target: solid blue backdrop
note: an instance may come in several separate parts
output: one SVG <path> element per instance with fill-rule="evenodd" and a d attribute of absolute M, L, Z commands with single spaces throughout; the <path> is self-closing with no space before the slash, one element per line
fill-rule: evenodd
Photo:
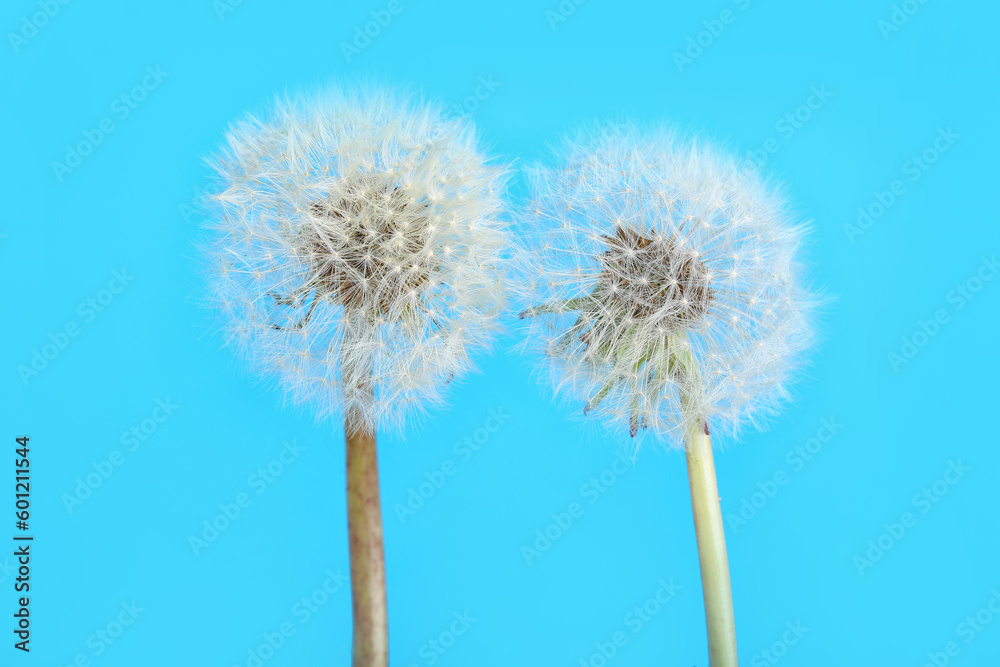
<path fill-rule="evenodd" d="M 351 629 L 341 429 L 282 406 L 279 394 L 245 376 L 198 306 L 196 194 L 208 175 L 201 158 L 217 146 L 228 123 L 287 89 L 366 77 L 415 89 L 474 119 L 492 152 L 520 163 L 546 158 L 547 145 L 582 122 L 615 115 L 669 122 L 751 155 L 786 186 L 799 214 L 815 226 L 804 254 L 812 279 L 836 297 L 823 318 L 823 340 L 792 404 L 765 434 L 751 431 L 716 455 L 731 561 L 741 660 L 744 665 L 996 665 L 1000 651 L 1000 519 L 996 491 L 1000 460 L 995 429 L 1000 236 L 996 215 L 997 4 L 922 0 L 820 3 L 746 0 L 681 3 L 574 1 L 479 3 L 371 0 L 355 3 L 182 0 L 178 2 L 11 0 L 2 11 L 3 213 L 0 222 L 0 278 L 5 286 L 0 441 L 5 449 L 0 541 L 14 535 L 14 437 L 32 436 L 31 654 L 13 649 L 16 574 L 13 547 L 0 549 L 0 665 L 346 665 L 349 661 Z M 649 447 L 617 464 L 618 446 L 585 430 L 536 383 L 511 334 L 453 395 L 450 407 L 380 444 L 392 653 L 394 665 L 708 666 L 699 573 L 683 456 Z M 551 527 L 573 501 L 585 508 L 569 527 Z"/>

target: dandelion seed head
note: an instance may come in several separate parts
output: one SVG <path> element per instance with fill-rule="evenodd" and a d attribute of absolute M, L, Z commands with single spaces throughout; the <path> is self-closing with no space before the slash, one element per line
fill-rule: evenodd
<path fill-rule="evenodd" d="M 746 422 L 757 424 L 774 412 L 788 396 L 787 385 L 812 340 L 810 317 L 815 299 L 803 284 L 795 256 L 803 231 L 779 191 L 752 169 L 703 144 L 683 140 L 666 132 L 645 132 L 629 125 L 592 128 L 562 145 L 554 167 L 537 166 L 529 171 L 531 206 L 522 213 L 530 237 L 519 299 L 525 306 L 526 346 L 540 353 L 540 366 L 560 395 L 584 405 L 581 413 L 598 420 L 614 433 L 635 436 L 648 431 L 666 444 L 682 448 L 686 433 L 706 419 L 715 432 L 733 432 Z"/>
<path fill-rule="evenodd" d="M 510 240 L 502 203 L 504 172 L 478 151 L 473 127 L 466 121 L 448 120 L 433 106 L 373 88 L 351 93 L 333 90 L 278 99 L 263 114 L 244 118 L 229 129 L 223 146 L 208 160 L 216 174 L 209 200 L 210 255 L 220 269 L 212 273 L 210 299 L 219 310 L 226 338 L 257 373 L 276 379 L 292 402 L 310 406 L 320 418 L 354 413 L 363 427 L 400 429 L 409 416 L 443 403 L 446 384 L 471 368 L 472 353 L 490 347 L 503 306 Z"/>

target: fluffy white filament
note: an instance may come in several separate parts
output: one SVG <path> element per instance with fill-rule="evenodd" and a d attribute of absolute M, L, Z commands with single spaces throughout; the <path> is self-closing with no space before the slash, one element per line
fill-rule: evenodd
<path fill-rule="evenodd" d="M 580 413 L 594 415 L 615 433 L 635 436 L 647 429 L 672 446 L 682 447 L 685 435 L 704 420 L 731 432 L 743 422 L 765 417 L 788 395 L 786 385 L 811 339 L 809 316 L 813 297 L 803 288 L 794 257 L 803 230 L 791 217 L 784 199 L 755 172 L 706 146 L 679 140 L 666 132 L 646 133 L 629 126 L 612 125 L 588 131 L 561 147 L 555 167 L 530 170 L 531 202 L 523 216 L 531 237 L 529 267 L 524 285 L 522 320 L 529 325 L 528 344 L 544 353 L 543 368 L 559 393 L 582 403 Z"/>
<path fill-rule="evenodd" d="M 503 304 L 505 256 L 510 245 L 501 199 L 503 173 L 477 150 L 473 130 L 465 121 L 444 120 L 437 109 L 373 89 L 349 95 L 334 90 L 318 95 L 279 99 L 264 116 L 244 118 L 229 129 L 225 145 L 209 162 L 218 175 L 212 200 L 212 300 L 221 313 L 227 337 L 254 369 L 276 376 L 293 402 L 311 404 L 321 417 L 353 412 L 368 428 L 400 428 L 409 414 L 440 403 L 446 383 L 470 368 L 470 353 L 490 345 Z"/>

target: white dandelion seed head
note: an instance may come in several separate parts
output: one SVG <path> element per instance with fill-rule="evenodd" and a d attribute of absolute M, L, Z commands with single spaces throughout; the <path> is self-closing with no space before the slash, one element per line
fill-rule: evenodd
<path fill-rule="evenodd" d="M 442 402 L 444 385 L 471 368 L 470 354 L 490 346 L 503 305 L 509 234 L 500 197 L 505 173 L 477 149 L 474 131 L 467 121 L 445 120 L 437 108 L 371 88 L 350 95 L 333 89 L 321 94 L 278 99 L 265 115 L 247 117 L 230 127 L 225 145 L 209 161 L 218 176 L 210 200 L 212 237 L 209 253 L 212 264 L 211 299 L 221 314 L 226 337 L 254 369 L 276 378 L 293 402 L 311 405 L 320 417 L 354 414 L 359 427 L 401 429 L 407 416 Z"/>
<path fill-rule="evenodd" d="M 597 417 L 612 433 L 634 436 L 647 429 L 665 443 L 680 448 L 687 433 L 704 421 L 731 433 L 744 422 L 759 423 L 788 397 L 787 385 L 811 341 L 813 297 L 802 284 L 795 256 L 803 229 L 793 218 L 782 196 L 755 171 L 704 145 L 682 140 L 666 132 L 644 132 L 628 125 L 613 125 L 589 130 L 560 148 L 557 166 L 530 169 L 531 200 L 522 217 L 530 238 L 520 299 L 528 346 L 543 353 L 541 368 L 560 395 L 583 403 L 583 414 Z"/>

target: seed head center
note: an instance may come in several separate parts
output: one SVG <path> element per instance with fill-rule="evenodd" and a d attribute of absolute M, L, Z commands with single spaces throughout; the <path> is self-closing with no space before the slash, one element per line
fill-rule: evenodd
<path fill-rule="evenodd" d="M 644 234 L 619 225 L 614 236 L 601 236 L 607 250 L 600 254 L 601 272 L 595 292 L 597 298 L 606 300 L 613 310 L 623 315 L 625 319 L 645 320 L 654 319 L 664 328 L 675 329 L 707 313 L 714 299 L 707 269 L 696 252 L 680 250 L 674 238 Z"/>
<path fill-rule="evenodd" d="M 429 206 L 396 185 L 365 178 L 340 187 L 336 192 L 311 204 L 309 208 L 310 224 L 306 225 L 302 242 L 313 272 L 313 281 L 319 293 L 346 307 L 359 308 L 386 315 L 413 298 L 429 280 L 432 268 L 430 251 Z M 408 266 L 411 270 L 403 271 L 402 266 Z"/>

